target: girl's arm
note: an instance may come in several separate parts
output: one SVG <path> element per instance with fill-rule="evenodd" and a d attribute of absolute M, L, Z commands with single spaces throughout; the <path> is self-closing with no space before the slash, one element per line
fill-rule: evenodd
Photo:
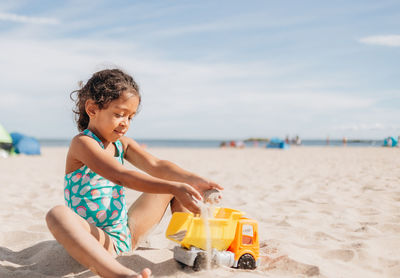
<path fill-rule="evenodd" d="M 203 178 L 193 173 L 183 169 L 168 160 L 161 160 L 147 152 L 142 148 L 141 148 L 137 142 L 132 139 L 124 136 L 121 140 L 124 146 L 124 158 L 138 168 L 155 177 L 170 181 L 184 182 L 193 186 L 202 193 L 207 190 L 212 189 L 216 189 L 223 190 L 223 187 L 216 183 Z"/>
<path fill-rule="evenodd" d="M 199 213 L 200 211 L 198 206 L 194 198 L 201 200 L 202 198 L 198 191 L 191 186 L 182 182 L 170 181 L 151 176 L 135 171 L 126 169 L 108 153 L 103 149 L 99 145 L 95 140 L 87 136 L 79 135 L 72 140 L 67 160 L 68 158 L 77 164 L 82 163 L 101 176 L 115 183 L 138 191 L 150 193 L 167 193 L 172 194 L 186 207 L 194 213 Z"/>

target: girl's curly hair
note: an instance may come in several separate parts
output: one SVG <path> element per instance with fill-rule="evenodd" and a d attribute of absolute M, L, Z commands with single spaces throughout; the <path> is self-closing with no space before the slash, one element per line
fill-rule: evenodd
<path fill-rule="evenodd" d="M 81 89 L 73 91 L 70 95 L 71 99 L 75 102 L 75 107 L 73 111 L 75 114 L 75 120 L 78 126 L 79 131 L 83 131 L 88 127 L 89 121 L 89 117 L 85 109 L 85 104 L 88 99 L 92 99 L 99 108 L 100 109 L 107 108 L 107 106 L 110 102 L 119 98 L 123 92 L 127 92 L 131 93 L 139 98 L 139 106 L 141 102 L 141 96 L 139 92 L 139 87 L 132 77 L 119 69 L 107 69 L 94 73 L 84 86 L 82 82 L 80 82 Z M 76 98 L 74 98 L 73 94 L 76 94 Z"/>

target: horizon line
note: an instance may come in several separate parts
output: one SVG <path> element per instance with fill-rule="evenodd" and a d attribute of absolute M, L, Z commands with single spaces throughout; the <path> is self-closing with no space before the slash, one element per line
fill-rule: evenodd
<path fill-rule="evenodd" d="M 244 141 L 254 139 L 267 139 L 278 138 L 284 140 L 285 137 L 274 136 L 268 137 L 259 137 L 237 138 L 158 138 L 160 137 L 154 138 L 137 138 L 126 136 L 135 140 L 176 140 L 199 141 L 225 141 L 240 140 Z M 329 138 L 330 141 L 342 141 L 344 137 L 338 138 L 339 137 L 311 138 L 299 138 L 303 141 L 305 140 L 310 141 L 316 140 L 321 141 L 325 141 Z M 372 141 L 383 140 L 387 137 L 379 138 L 359 138 L 345 137 L 347 141 Z M 71 140 L 72 137 L 69 138 L 65 137 L 63 138 L 37 137 L 38 140 Z M 290 137 L 289 140 L 291 140 L 295 137 Z M 395 135 L 390 137 L 396 137 Z"/>

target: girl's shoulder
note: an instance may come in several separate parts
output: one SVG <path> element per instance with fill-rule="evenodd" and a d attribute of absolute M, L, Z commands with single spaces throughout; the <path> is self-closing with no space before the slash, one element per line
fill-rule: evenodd
<path fill-rule="evenodd" d="M 97 149 L 98 147 L 102 148 L 101 147 L 97 141 L 93 138 L 84 134 L 80 133 L 73 137 L 70 144 L 68 152 L 69 156 L 74 157 L 77 155 L 79 156 L 79 155 L 83 150 L 92 149 Z"/>
<path fill-rule="evenodd" d="M 91 144 L 99 145 L 99 144 L 95 139 L 90 136 L 88 136 L 82 133 L 80 133 L 76 135 L 72 138 L 70 145 L 70 147 L 78 145 L 88 145 L 86 144 L 93 145 Z"/>
<path fill-rule="evenodd" d="M 89 137 L 82 134 L 78 134 L 72 138 L 68 151 L 66 161 L 66 174 L 74 171 L 78 169 L 84 165 L 80 156 L 82 152 L 82 150 L 95 143 L 94 140 Z"/>

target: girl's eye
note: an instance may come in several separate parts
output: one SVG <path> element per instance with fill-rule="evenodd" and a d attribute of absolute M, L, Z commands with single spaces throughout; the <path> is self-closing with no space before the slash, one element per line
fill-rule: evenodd
<path fill-rule="evenodd" d="M 115 113 L 117 114 L 114 115 L 118 118 L 124 117 L 123 116 L 123 115 Z"/>

